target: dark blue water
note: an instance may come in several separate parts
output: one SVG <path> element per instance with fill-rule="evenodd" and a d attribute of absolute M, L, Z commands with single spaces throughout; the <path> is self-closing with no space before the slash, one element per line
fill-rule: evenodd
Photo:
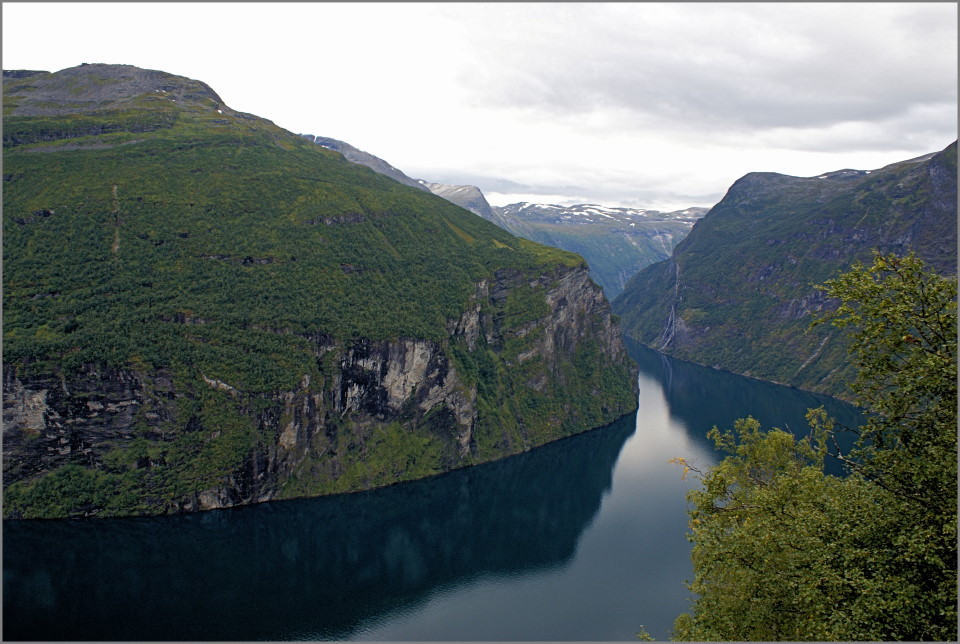
<path fill-rule="evenodd" d="M 679 455 L 706 468 L 717 459 L 704 434 L 715 424 L 728 428 L 736 418 L 751 414 L 765 425 L 803 429 L 806 409 L 824 404 L 845 423 L 856 423 L 856 411 L 838 401 L 679 362 L 631 344 L 630 351 L 641 367 L 639 411 L 611 425 L 503 461 L 367 493 L 284 502 L 183 516 L 89 521 L 3 522 L 3 639 L 76 640 L 632 640 L 642 624 L 655 637 L 668 638 L 674 617 L 690 605 L 684 581 L 691 577 L 685 495 L 695 482 L 667 461 Z"/>

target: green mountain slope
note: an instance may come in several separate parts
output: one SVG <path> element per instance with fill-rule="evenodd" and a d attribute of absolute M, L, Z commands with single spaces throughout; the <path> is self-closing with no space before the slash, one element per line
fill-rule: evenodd
<path fill-rule="evenodd" d="M 871 249 L 902 254 L 911 249 L 941 273 L 955 274 L 957 266 L 957 188 L 956 141 L 941 152 L 872 171 L 844 170 L 806 179 L 770 173 L 753 173 L 741 178 L 675 249 L 672 258 L 651 266 L 634 277 L 613 305 L 622 318 L 627 335 L 649 346 L 690 361 L 760 378 L 836 395 L 843 394 L 851 375 L 846 359 L 846 346 L 833 328 L 821 327 L 808 332 L 813 313 L 834 305 L 812 286 L 823 283 L 859 260 L 869 264 Z"/>
<path fill-rule="evenodd" d="M 153 513 L 220 507 L 282 497 L 359 489 L 414 478 L 498 457 L 608 422 L 633 408 L 631 369 L 601 293 L 590 292 L 581 257 L 525 241 L 431 194 L 397 183 L 260 118 L 230 110 L 206 84 L 160 72 L 113 65 L 85 65 L 55 73 L 4 73 L 4 512 L 18 516 Z M 560 346 L 562 321 L 584 337 Z M 555 306 L 566 297 L 571 312 Z"/>

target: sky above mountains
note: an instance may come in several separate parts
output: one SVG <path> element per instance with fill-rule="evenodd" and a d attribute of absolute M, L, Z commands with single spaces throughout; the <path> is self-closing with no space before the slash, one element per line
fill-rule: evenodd
<path fill-rule="evenodd" d="M 443 183 L 478 185 L 493 205 L 527 201 L 567 204 L 587 202 L 667 210 L 714 205 L 736 179 L 753 170 L 807 176 L 844 168 L 872 169 L 941 149 L 957 138 L 958 8 L 955 3 L 741 3 L 34 3 L 6 2 L 2 4 L 3 68 L 55 71 L 85 63 L 116 63 L 160 70 L 204 81 L 232 108 L 262 116 L 291 131 L 333 137 L 387 160 L 410 176 Z"/>

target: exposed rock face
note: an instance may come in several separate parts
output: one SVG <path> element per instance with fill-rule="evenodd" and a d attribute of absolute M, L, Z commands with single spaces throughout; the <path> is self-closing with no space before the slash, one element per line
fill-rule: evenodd
<path fill-rule="evenodd" d="M 528 242 L 424 190 L 385 178 L 264 119 L 231 111 L 201 82 L 127 66 L 86 65 L 50 74 L 6 74 L 4 84 L 4 519 L 157 514 L 369 489 L 489 461 L 612 422 L 635 407 L 635 379 L 607 305 L 587 277 L 581 256 Z"/>
<path fill-rule="evenodd" d="M 98 461 L 108 449 L 109 440 L 131 438 L 135 416 L 149 396 L 160 402 L 170 394 L 170 382 L 166 374 L 157 374 L 148 384 L 136 373 L 120 370 L 99 370 L 90 365 L 68 381 L 55 375 L 21 378 L 9 363 L 4 366 L 3 431 L 4 461 L 4 482 L 19 480 L 69 463 Z M 161 417 L 155 412 L 150 412 L 154 420 Z"/>
<path fill-rule="evenodd" d="M 464 376 L 448 345 L 458 345 L 468 354 L 486 351 L 505 357 L 506 366 L 543 363 L 531 372 L 535 377 L 514 386 L 515 396 L 542 393 L 586 340 L 601 349 L 591 358 L 598 368 L 625 367 L 629 361 L 607 301 L 583 268 L 559 268 L 550 273 L 526 274 L 518 270 L 499 270 L 493 279 L 481 281 L 460 319 L 448 321 L 449 342 L 408 339 L 389 341 L 356 340 L 345 343 L 323 335 L 309 338 L 322 369 L 320 380 L 304 375 L 297 389 L 252 397 L 217 379 L 204 377 L 205 385 L 223 395 L 240 400 L 262 439 L 235 470 L 212 485 L 203 485 L 176 496 L 160 512 L 185 512 L 247 504 L 293 496 L 364 489 L 422 476 L 424 471 L 436 473 L 519 452 L 559 437 L 596 426 L 590 419 L 553 418 L 553 433 L 536 433 L 536 418 L 516 416 L 524 432 L 521 440 L 500 440 L 495 455 L 478 448 L 478 431 L 491 425 L 478 408 L 478 383 Z M 8 365 L 4 370 L 4 477 L 6 485 L 71 463 L 99 469 L 109 467 L 111 449 L 137 440 L 172 441 L 182 394 L 175 393 L 172 374 L 164 371 L 101 369 L 88 364 L 81 373 L 64 378 L 57 375 L 24 376 Z M 397 465 L 390 476 L 350 478 L 351 467 L 378 449 L 380 434 L 391 429 L 421 436 L 440 447 L 433 462 Z M 545 314 L 515 327 L 504 322 L 503 305 L 519 291 L 544 293 Z M 182 430 L 203 436 L 218 432 L 198 416 L 191 416 Z M 135 467 L 145 471 L 165 465 L 162 454 L 144 453 Z M 632 409 L 630 403 L 606 411 L 611 419 Z M 561 387 L 572 387 L 578 383 L 560 382 Z"/>

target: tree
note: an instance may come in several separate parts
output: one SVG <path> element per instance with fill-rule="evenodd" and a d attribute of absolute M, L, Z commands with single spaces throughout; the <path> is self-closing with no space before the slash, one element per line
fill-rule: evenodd
<path fill-rule="evenodd" d="M 918 258 L 876 255 L 870 268 L 859 264 L 822 288 L 841 305 L 818 322 L 856 329 L 850 354 L 859 371 L 852 388 L 868 417 L 850 454 L 836 454 L 850 467 L 847 477 L 825 475 L 823 464 L 837 429 L 822 409 L 809 411 L 810 436 L 800 439 L 778 429 L 764 432 L 752 417 L 735 422 L 733 433 L 713 429 L 709 435 L 728 455 L 708 473 L 699 472 L 701 488 L 690 492 L 690 527 L 695 575 L 690 587 L 698 596 L 691 612 L 678 617 L 674 627 L 677 640 L 957 640 L 957 510 L 956 281 L 926 271 Z"/>
<path fill-rule="evenodd" d="M 857 449 L 843 460 L 856 471 L 898 495 L 930 511 L 950 506 L 950 513 L 955 515 L 957 486 L 956 430 L 957 408 L 957 282 L 926 271 L 922 261 L 912 254 L 905 257 L 885 256 L 875 252 L 873 266 L 866 268 L 858 262 L 851 271 L 819 288 L 842 301 L 839 307 L 817 323 L 831 322 L 836 326 L 858 328 L 850 351 L 859 374 L 851 387 L 861 407 L 868 412 L 868 421 L 861 429 Z"/>

